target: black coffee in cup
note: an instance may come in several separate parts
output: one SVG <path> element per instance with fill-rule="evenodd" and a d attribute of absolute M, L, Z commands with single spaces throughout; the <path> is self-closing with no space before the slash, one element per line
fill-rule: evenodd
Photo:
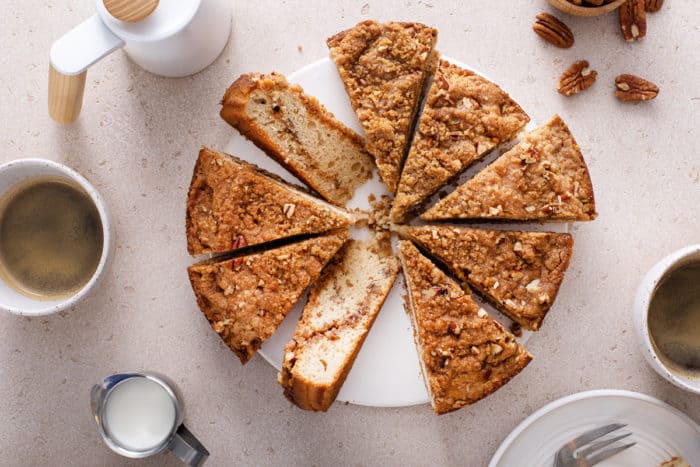
<path fill-rule="evenodd" d="M 103 249 L 103 228 L 99 212 L 89 195 L 69 179 L 58 177 L 40 177 L 26 181 L 8 192 L 0 202 L 0 274 L 7 284 L 23 294 L 35 299 L 50 300 L 65 298 L 78 292 L 93 276 L 99 264 Z"/>
<path fill-rule="evenodd" d="M 654 293 L 649 307 L 648 322 L 650 334 L 653 342 L 664 362 L 671 370 L 682 373 L 685 377 L 700 378 L 700 260 L 695 260 L 672 269 L 661 279 Z"/>

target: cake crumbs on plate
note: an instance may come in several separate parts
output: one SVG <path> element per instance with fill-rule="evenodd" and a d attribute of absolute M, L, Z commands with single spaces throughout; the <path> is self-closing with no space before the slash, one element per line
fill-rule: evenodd
<path fill-rule="evenodd" d="M 378 200 L 374 194 L 371 194 L 367 197 L 372 210 L 369 214 L 369 226 L 374 229 L 388 231 L 390 228 L 391 223 L 390 214 L 392 204 L 392 200 L 389 196 L 384 195 Z"/>

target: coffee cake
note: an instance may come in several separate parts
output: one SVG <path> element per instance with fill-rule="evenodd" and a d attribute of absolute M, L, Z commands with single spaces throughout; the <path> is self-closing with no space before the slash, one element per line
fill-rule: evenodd
<path fill-rule="evenodd" d="M 528 134 L 515 146 L 422 215 L 422 220 L 477 219 L 532 221 L 587 221 L 596 218 L 594 195 L 588 170 L 580 149 L 565 123 L 556 115 L 547 124 Z"/>
<path fill-rule="evenodd" d="M 438 55 L 433 50 L 437 37 L 437 30 L 418 23 L 412 23 L 363 21 L 352 28 L 330 37 L 327 41 L 331 56 L 336 64 L 352 105 L 365 132 L 367 149 L 374 157 L 382 179 L 392 193 L 396 192 L 402 163 L 405 155 L 425 84 L 434 71 Z"/>
<path fill-rule="evenodd" d="M 194 171 L 188 195 L 186 225 L 188 252 L 192 255 L 218 253 L 296 236 L 321 233 L 340 228 L 348 228 L 355 218 L 346 211 L 315 198 L 299 188 L 286 183 L 256 166 L 232 156 L 203 147 L 200 151 Z"/>
<path fill-rule="evenodd" d="M 323 268 L 348 239 L 348 231 L 340 231 L 258 253 L 224 259 L 216 258 L 192 265 L 188 269 L 190 281 L 200 309 L 209 321 L 212 327 L 239 358 L 244 365 L 274 332 L 287 314 L 300 298 L 305 290 L 318 278 Z"/>
<path fill-rule="evenodd" d="M 511 140 L 529 123 L 529 117 L 513 99 L 497 85 L 473 72 L 441 60 L 428 94 L 409 153 L 406 159 L 391 213 L 393 222 L 404 221 L 408 210 L 424 201 L 453 179 L 473 163 L 500 144 Z"/>
<path fill-rule="evenodd" d="M 265 75 L 258 73 L 249 73 L 241 76 L 227 89 L 222 102 L 221 117 L 237 129 L 271 157 L 331 203 L 342 207 L 351 199 L 356 189 L 370 179 L 374 165 L 372 158 L 365 150 L 362 138 L 339 121 L 316 99 L 304 93 L 300 86 L 289 84 L 282 74 L 274 73 Z"/>
<path fill-rule="evenodd" d="M 525 329 L 537 330 L 554 302 L 568 266 L 573 250 L 573 237 L 567 233 L 533 232 L 490 230 L 441 225 L 437 226 L 404 227 L 399 230 L 399 234 L 413 241 L 448 268 L 460 280 L 466 281 L 481 295 Z"/>
<path fill-rule="evenodd" d="M 372 241 L 363 242 L 350 240 L 325 269 L 314 287 L 290 342 L 286 345 L 281 371 L 278 376 L 278 381 L 284 388 L 284 394 L 292 402 L 305 410 L 326 411 L 335 399 L 353 365 L 355 359 L 398 274 L 400 262 L 394 257 L 379 254 L 381 248 Z"/>
<path fill-rule="evenodd" d="M 493 319 L 473 301 L 470 295 L 425 257 L 421 255 L 416 247 L 408 241 L 400 241 L 399 246 L 400 256 L 407 287 L 406 307 L 411 319 L 422 371 L 431 400 L 433 410 L 439 415 L 471 404 L 493 393 L 516 375 L 531 361 L 532 357 L 505 328 Z"/>

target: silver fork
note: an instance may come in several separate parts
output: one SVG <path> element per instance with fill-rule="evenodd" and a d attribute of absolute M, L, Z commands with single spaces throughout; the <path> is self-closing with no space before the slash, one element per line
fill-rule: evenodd
<path fill-rule="evenodd" d="M 602 450 L 601 449 L 607 446 L 630 436 L 633 433 L 628 433 L 596 442 L 592 442 L 608 434 L 618 430 L 626 426 L 626 424 L 614 423 L 587 432 L 568 442 L 556 453 L 555 458 L 554 467 L 590 467 L 599 463 L 637 444 L 634 442 Z"/>

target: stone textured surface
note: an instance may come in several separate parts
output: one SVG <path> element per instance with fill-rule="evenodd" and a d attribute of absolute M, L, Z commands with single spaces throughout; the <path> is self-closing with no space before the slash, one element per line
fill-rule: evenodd
<path fill-rule="evenodd" d="M 657 376 L 643 361 L 632 326 L 631 309 L 636 286 L 653 263 L 672 250 L 700 241 L 700 159 L 696 146 L 700 99 L 696 73 L 700 63 L 700 11 L 693 0 L 666 2 L 661 12 L 648 16 L 648 35 L 640 42 L 628 44 L 621 38 L 615 14 L 595 19 L 565 18 L 576 36 L 576 45 L 567 51 L 550 46 L 532 32 L 531 25 L 537 12 L 551 10 L 544 0 L 464 2 L 455 0 L 349 1 L 235 1 L 232 41 L 212 67 L 191 78 L 163 80 L 137 68 L 119 51 L 89 70 L 83 114 L 77 124 L 63 128 L 50 121 L 45 107 L 50 42 L 94 11 L 92 1 L 6 0 L 0 38 L 4 46 L 0 59 L 0 162 L 26 157 L 44 157 L 72 165 L 98 187 L 111 207 L 119 242 L 103 287 L 74 309 L 56 316 L 30 319 L 0 314 L 0 465 L 178 465 L 172 456 L 164 455 L 139 463 L 113 455 L 99 440 L 88 406 L 89 388 L 100 377 L 119 370 L 148 369 L 165 373 L 175 380 L 185 397 L 187 426 L 212 450 L 210 465 L 294 464 L 485 465 L 505 435 L 532 411 L 559 397 L 590 388 L 620 388 L 644 392 L 668 401 L 700 422 L 700 398 L 680 391 Z M 574 226 L 575 256 L 557 302 L 542 329 L 527 343 L 535 361 L 517 378 L 495 394 L 469 408 L 437 418 L 428 406 L 388 409 L 336 405 L 326 415 L 305 413 L 290 405 L 275 381 L 275 370 L 258 356 L 243 368 L 197 310 L 188 282 L 184 222 L 184 199 L 198 149 L 205 144 L 222 149 L 233 130 L 218 118 L 218 102 L 227 86 L 240 72 L 277 70 L 285 74 L 326 55 L 325 37 L 367 18 L 423 21 L 440 29 L 438 49 L 497 79 L 538 123 L 558 112 L 568 122 L 589 162 L 600 215 L 595 222 Z M 570 62 L 586 58 L 599 73 L 597 84 L 577 97 L 565 98 L 556 93 L 557 78 Z M 651 79 L 662 88 L 656 101 L 637 105 L 619 102 L 614 96 L 614 76 L 627 72 Z"/>

